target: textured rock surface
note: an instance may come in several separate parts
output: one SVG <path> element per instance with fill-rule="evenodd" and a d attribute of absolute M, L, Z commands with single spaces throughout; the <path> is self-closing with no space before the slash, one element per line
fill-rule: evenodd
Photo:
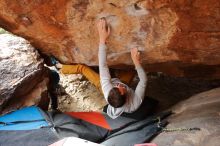
<path fill-rule="evenodd" d="M 63 87 L 63 88 L 67 94 L 65 94 L 61 96 L 58 97 L 58 109 L 63 112 L 70 111 L 96 111 L 102 111 L 103 107 L 107 104 L 102 94 L 98 91 L 94 85 L 93 85 L 81 75 L 77 74 L 78 75 L 64 75 L 62 74 L 60 75 L 61 79 L 59 84 Z"/>
<path fill-rule="evenodd" d="M 45 90 L 48 81 L 49 80 L 45 78 L 47 74 L 46 75 L 45 69 L 43 65 L 43 60 L 39 56 L 39 55 L 33 47 L 27 41 L 22 38 L 18 37 L 8 34 L 1 34 L 0 37 L 0 110 L 5 112 L 27 105 L 33 105 L 31 99 L 35 103 L 39 102 L 41 95 Z"/>
<path fill-rule="evenodd" d="M 187 99 L 196 94 L 210 90 L 214 88 L 220 87 L 220 80 L 213 80 L 195 79 L 191 79 L 183 77 L 177 77 L 169 76 L 162 74 L 153 74 L 149 73 L 148 76 L 148 81 L 146 91 L 147 96 L 153 97 L 159 101 L 159 104 L 157 108 L 159 112 L 168 109 L 176 104 L 181 101 Z"/>
<path fill-rule="evenodd" d="M 157 136 L 153 141 L 159 145 L 164 146 L 197 146 L 195 145 L 204 146 L 208 145 L 213 146 L 218 146 L 220 141 L 220 97 L 219 99 L 220 93 L 220 87 L 212 90 L 198 94 L 192 97 L 185 101 L 183 101 L 175 106 L 172 110 L 176 113 L 169 119 L 170 124 L 166 127 L 171 128 L 192 128 L 197 127 L 201 129 L 200 131 L 192 131 L 176 132 L 162 133 Z"/>
<path fill-rule="evenodd" d="M 10 31 L 27 39 L 36 47 L 46 54 L 54 56 L 64 63 L 84 63 L 88 65 L 97 65 L 97 45 L 98 41 L 95 23 L 97 19 L 104 16 L 111 25 L 112 33 L 109 42 L 109 49 L 108 53 L 109 65 L 114 66 L 119 66 L 123 64 L 129 65 L 133 64 L 130 58 L 129 49 L 137 45 L 143 53 L 143 63 L 148 71 L 161 71 L 174 75 L 194 77 L 219 78 L 220 52 L 220 1 L 218 0 L 160 0 L 119 0 L 107 0 L 103 1 L 99 0 L 26 0 L 19 1 L 13 0 L 0 0 L 0 26 Z"/>

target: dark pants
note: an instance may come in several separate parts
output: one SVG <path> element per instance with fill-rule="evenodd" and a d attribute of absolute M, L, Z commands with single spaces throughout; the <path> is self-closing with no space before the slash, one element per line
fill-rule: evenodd
<path fill-rule="evenodd" d="M 51 104 L 52 109 L 57 109 L 58 105 L 57 92 L 58 84 L 60 80 L 59 74 L 55 71 L 54 70 L 50 70 L 50 80 L 49 91 L 51 99 L 51 102 L 52 106 Z"/>

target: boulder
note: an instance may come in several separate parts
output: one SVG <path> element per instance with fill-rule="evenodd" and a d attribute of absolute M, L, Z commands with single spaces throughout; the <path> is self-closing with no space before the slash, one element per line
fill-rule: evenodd
<path fill-rule="evenodd" d="M 25 38 L 29 41 L 44 54 L 55 56 L 59 61 L 66 64 L 77 63 L 83 63 L 93 67 L 98 65 L 97 53 L 98 51 L 98 34 L 96 28 L 96 22 L 100 17 L 105 17 L 110 24 L 112 32 L 108 44 L 109 48 L 108 53 L 108 62 L 111 67 L 116 68 L 122 67 L 126 68 L 132 65 L 132 61 L 130 58 L 130 48 L 137 47 L 142 53 L 143 63 L 147 71 L 157 71 L 167 73 L 171 75 L 182 76 L 197 78 L 220 78 L 220 49 L 219 51 L 220 43 L 220 0 L 192 0 L 188 1 L 180 0 L 128 0 L 104 0 L 106 1 L 98 0 L 25 0 L 20 1 L 8 0 L 0 0 L 0 26 L 9 31 Z"/>
<path fill-rule="evenodd" d="M 0 37 L 0 95 L 0 111 L 4 113 L 9 111 L 14 110 L 20 107 L 25 106 L 37 104 L 41 98 L 41 94 L 46 91 L 48 82 L 47 73 L 43 60 L 39 55 L 35 49 L 31 46 L 29 42 L 22 38 L 9 34 L 1 34 Z M 33 102 L 30 101 L 33 100 Z M 34 91 L 37 90 L 39 91 Z"/>
<path fill-rule="evenodd" d="M 168 132 L 164 132 L 158 135 L 153 141 L 155 143 L 162 146 L 208 146 L 206 145 L 215 146 L 219 146 L 220 134 L 220 98 L 219 99 L 220 93 L 220 87 L 215 89 L 198 94 L 186 100 L 181 102 L 173 107 L 172 110 L 175 114 L 168 119 L 169 121 L 167 128 L 200 128 L 200 131 L 180 131 Z"/>

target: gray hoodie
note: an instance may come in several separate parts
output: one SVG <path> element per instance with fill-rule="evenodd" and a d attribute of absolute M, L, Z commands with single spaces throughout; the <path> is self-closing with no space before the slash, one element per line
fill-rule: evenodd
<path fill-rule="evenodd" d="M 138 109 L 142 102 L 145 96 L 145 90 L 147 81 L 147 77 L 144 70 L 141 65 L 137 66 L 135 66 L 136 70 L 137 70 L 138 76 L 140 80 L 135 90 L 135 91 L 127 86 L 126 84 L 122 83 L 119 79 L 115 78 L 111 78 L 109 71 L 109 67 L 108 69 L 106 58 L 107 60 L 106 50 L 107 48 L 105 44 L 99 44 L 99 54 L 98 52 L 99 60 L 99 66 L 100 80 L 102 88 L 103 93 L 106 100 L 107 101 L 108 96 L 111 89 L 117 85 L 118 83 L 122 84 L 126 87 L 127 91 L 127 97 L 126 102 L 123 106 L 119 108 L 115 108 L 108 104 L 107 113 L 110 117 L 114 119 L 121 115 L 123 112 L 130 113 L 131 113 Z"/>

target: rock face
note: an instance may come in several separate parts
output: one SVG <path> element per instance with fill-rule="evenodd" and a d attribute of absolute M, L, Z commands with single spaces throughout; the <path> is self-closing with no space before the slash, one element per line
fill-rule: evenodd
<path fill-rule="evenodd" d="M 180 0 L 143 0 L 139 1 L 135 0 L 104 0 L 106 1 L 98 0 L 26 0 L 21 1 L 9 0 L 0 0 L 0 26 L 13 33 L 22 36 L 28 40 L 43 53 L 48 55 L 52 55 L 59 59 L 62 63 L 82 63 L 93 66 L 98 64 L 97 56 L 98 48 L 98 35 L 96 29 L 96 22 L 98 18 L 105 17 L 111 26 L 112 32 L 108 44 L 109 48 L 108 53 L 109 66 L 118 67 L 122 65 L 132 65 L 129 48 L 138 47 L 142 52 L 143 63 L 148 71 L 158 71 L 167 73 L 173 75 L 193 77 L 214 78 L 219 78 L 220 52 L 220 0 L 192 0 L 188 1 Z"/>
<path fill-rule="evenodd" d="M 0 95 L 0 111 L 4 113 L 18 108 L 24 106 L 28 106 L 33 105 L 39 102 L 42 96 L 40 95 L 47 90 L 47 85 L 48 81 L 47 77 L 47 73 L 43 65 L 43 59 L 41 59 L 39 55 L 36 51 L 30 44 L 30 43 L 22 38 L 18 37 L 8 34 L 1 34 L 0 37 Z"/>
<path fill-rule="evenodd" d="M 172 110 L 176 113 L 171 117 L 169 119 L 170 124 L 166 128 L 192 128 L 197 127 L 201 129 L 200 131 L 184 131 L 180 132 L 180 131 L 175 132 L 163 133 L 159 134 L 153 141 L 159 145 L 166 146 L 197 146 L 195 145 L 202 146 L 208 146 L 206 145 L 214 146 L 218 146 L 220 138 L 220 105 L 219 107 L 220 101 L 220 87 L 212 90 L 198 94 L 192 97 L 185 101 L 183 101 L 175 106 Z"/>

